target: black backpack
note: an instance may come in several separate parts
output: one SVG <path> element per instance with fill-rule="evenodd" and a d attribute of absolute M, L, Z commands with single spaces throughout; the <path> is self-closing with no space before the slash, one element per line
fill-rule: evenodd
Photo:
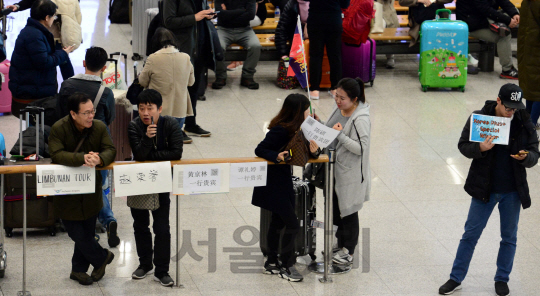
<path fill-rule="evenodd" d="M 35 101 L 29 104 L 29 106 L 33 106 L 40 107 L 44 109 L 44 124 L 47 126 L 51 126 L 58 121 L 61 117 L 60 111 L 57 104 L 59 94 L 52 96 L 43 98 Z M 30 120 L 31 125 L 35 125 L 35 118 L 32 116 Z M 41 121 L 40 124 L 41 126 Z"/>
<path fill-rule="evenodd" d="M 111 23 L 115 23 L 124 24 L 129 23 L 129 13 L 130 5 L 129 0 L 110 0 L 109 7 L 109 18 L 111 22 Z"/>

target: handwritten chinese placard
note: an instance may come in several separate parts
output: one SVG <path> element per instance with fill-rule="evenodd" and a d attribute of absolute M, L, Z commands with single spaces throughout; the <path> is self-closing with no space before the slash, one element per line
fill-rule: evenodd
<path fill-rule="evenodd" d="M 325 148 L 333 142 L 339 134 L 339 131 L 335 130 L 324 125 L 319 122 L 311 117 L 307 117 L 305 121 L 302 123 L 301 128 L 303 132 L 305 137 L 309 140 L 313 140 L 317 143 L 320 148 Z"/>
<path fill-rule="evenodd" d="M 114 173 L 115 195 L 118 196 L 129 196 L 145 194 L 171 192 L 172 190 L 172 181 L 171 164 L 169 160 L 164 162 L 144 163 L 137 164 L 121 165 L 114 166 Z"/>
<path fill-rule="evenodd" d="M 469 140 L 472 142 L 484 142 L 487 136 L 493 136 L 495 137 L 492 143 L 504 145 L 508 145 L 511 120 L 511 118 L 491 116 L 476 114 L 472 114 L 470 122 L 470 136 Z"/>
<path fill-rule="evenodd" d="M 232 163 L 230 166 L 230 188 L 249 187 L 253 187 L 266 186 L 267 176 L 267 169 L 268 165 L 267 162 L 257 162 L 253 163 Z"/>
<path fill-rule="evenodd" d="M 36 165 L 37 193 L 38 196 L 51 195 L 65 195 L 76 194 L 95 193 L 96 183 L 96 170 L 93 168 L 83 166 L 79 167 L 70 167 L 59 165 Z"/>
<path fill-rule="evenodd" d="M 173 168 L 173 194 L 184 195 L 218 193 L 225 193 L 229 192 L 229 173 L 230 165 L 228 164 L 212 164 L 190 165 L 175 165 Z"/>

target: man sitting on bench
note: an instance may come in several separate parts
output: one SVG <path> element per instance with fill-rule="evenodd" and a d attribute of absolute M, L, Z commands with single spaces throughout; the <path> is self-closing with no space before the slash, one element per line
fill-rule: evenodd
<path fill-rule="evenodd" d="M 469 27 L 470 36 L 489 42 L 496 43 L 498 52 L 499 60 L 502 67 L 502 71 L 500 78 L 518 80 L 518 70 L 513 66 L 511 44 L 511 36 L 509 28 L 514 28 L 518 26 L 519 22 L 519 12 L 515 6 L 508 0 L 477 0 L 475 1 L 456 1 L 456 18 L 466 22 Z M 498 9 L 501 7 L 502 11 Z"/>

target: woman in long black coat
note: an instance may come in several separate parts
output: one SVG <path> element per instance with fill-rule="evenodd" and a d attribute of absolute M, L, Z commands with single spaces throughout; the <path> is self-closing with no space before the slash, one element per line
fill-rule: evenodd
<path fill-rule="evenodd" d="M 267 172 L 267 185 L 263 187 L 255 187 L 252 199 L 252 204 L 272 212 L 272 219 L 270 224 L 267 238 L 268 246 L 268 259 L 264 266 L 266 274 L 279 274 L 282 278 L 292 281 L 301 281 L 303 278 L 294 267 L 296 260 L 294 249 L 295 238 L 300 228 L 295 211 L 295 202 L 291 170 L 291 165 L 270 165 Z M 270 122 L 269 131 L 264 139 L 255 150 L 256 155 L 277 164 L 283 161 L 288 156 L 288 151 L 282 151 L 298 130 L 309 113 L 310 103 L 306 96 L 299 94 L 291 94 L 285 100 L 281 110 L 275 118 Z M 278 261 L 278 254 L 280 235 L 282 228 L 286 228 L 281 241 L 280 265 Z M 312 140 L 309 146 L 312 154 L 318 153 L 318 145 Z"/>

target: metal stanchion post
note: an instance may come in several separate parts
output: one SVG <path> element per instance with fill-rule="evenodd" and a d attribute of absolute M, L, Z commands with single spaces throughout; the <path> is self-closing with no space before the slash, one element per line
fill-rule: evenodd
<path fill-rule="evenodd" d="M 335 149 L 331 149 L 328 151 L 329 161 L 326 166 L 325 171 L 326 175 L 325 176 L 325 207 L 324 238 L 324 251 L 323 262 L 316 262 L 312 263 L 307 267 L 310 271 L 323 274 L 323 277 L 319 278 L 319 281 L 323 283 L 332 282 L 330 274 L 340 274 L 348 272 L 352 269 L 352 265 L 338 265 L 332 264 L 332 257 L 333 255 L 332 248 L 334 232 L 333 225 L 333 209 L 334 179 L 334 168 L 336 156 L 335 155 Z"/>
<path fill-rule="evenodd" d="M 17 293 L 18 296 L 31 296 L 31 293 L 28 291 L 26 291 L 26 256 L 27 222 L 27 196 L 26 177 L 26 173 L 23 173 L 23 229 L 23 271 L 22 290 Z M 21 141 L 21 145 L 22 147 L 22 143 Z"/>
<path fill-rule="evenodd" d="M 7 257 L 6 253 L 4 249 L 4 175 L 0 173 L 0 273 L 1 273 L 0 277 L 4 277 L 4 274 L 7 267 Z"/>
<path fill-rule="evenodd" d="M 179 205 L 180 201 L 180 197 L 181 196 L 177 195 L 176 208 L 176 286 L 179 288 L 183 288 L 183 286 L 180 282 L 180 242 L 179 238 L 180 226 L 180 209 Z"/>

